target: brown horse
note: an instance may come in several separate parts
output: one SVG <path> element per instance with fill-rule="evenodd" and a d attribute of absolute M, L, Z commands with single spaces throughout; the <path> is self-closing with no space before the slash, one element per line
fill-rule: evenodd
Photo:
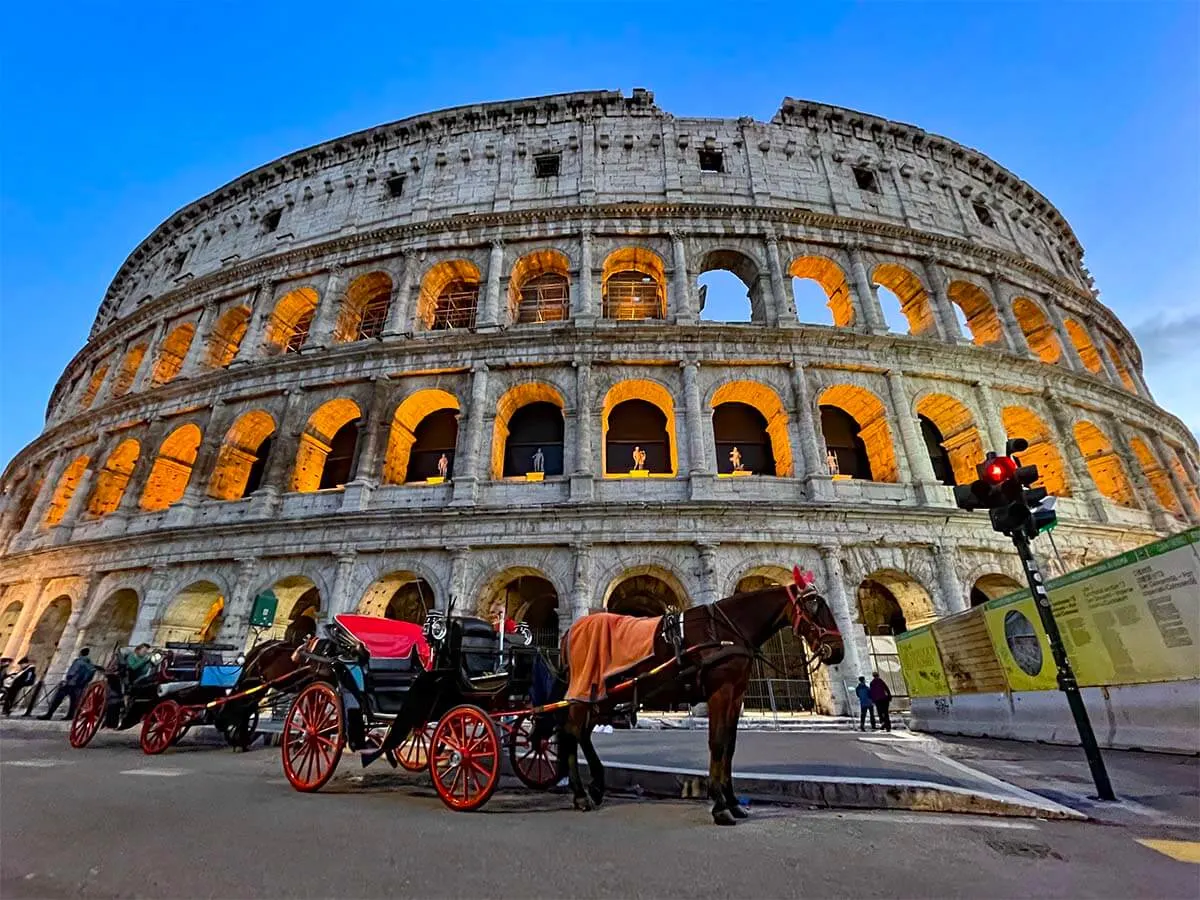
<path fill-rule="evenodd" d="M 732 764 L 741 707 L 760 646 L 788 625 L 806 642 L 814 658 L 830 666 L 840 662 L 844 654 L 843 641 L 828 605 L 812 586 L 812 575 L 795 570 L 795 584 L 737 594 L 706 606 L 693 607 L 682 614 L 682 638 L 677 649 L 659 627 L 654 635 L 653 654 L 633 671 L 616 676 L 624 682 L 598 703 L 572 702 L 559 733 L 559 754 L 565 759 L 576 808 L 587 812 L 602 802 L 605 790 L 604 768 L 592 744 L 591 732 L 599 720 L 610 717 L 616 705 L 651 696 L 659 703 L 708 702 L 710 763 L 708 783 L 714 821 L 719 825 L 732 825 L 749 814 L 738 802 L 732 784 Z M 592 782 L 585 789 L 578 768 L 578 749 L 585 754 Z M 561 644 L 562 658 L 569 667 L 567 650 L 571 637 L 570 629 Z M 604 685 L 593 685 L 593 696 L 604 696 Z M 630 685 L 627 676 L 638 676 L 636 685 Z"/>
<path fill-rule="evenodd" d="M 259 705 L 269 691 L 296 694 L 314 675 L 314 667 L 296 658 L 297 644 L 284 640 L 269 640 L 256 645 L 246 652 L 234 693 L 252 690 L 257 691 L 243 700 L 232 701 L 219 710 L 214 724 L 222 731 L 230 745 L 243 750 L 248 749 L 255 739 Z"/>

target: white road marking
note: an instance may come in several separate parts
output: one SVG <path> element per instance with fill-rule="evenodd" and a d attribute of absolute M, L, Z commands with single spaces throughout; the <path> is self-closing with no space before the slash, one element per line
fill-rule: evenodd
<path fill-rule="evenodd" d="M 164 777 L 175 777 L 188 774 L 190 770 L 167 768 L 143 768 L 139 769 L 122 770 L 119 774 L 126 775 Z"/>
<path fill-rule="evenodd" d="M 70 764 L 61 760 L 32 759 L 28 760 L 18 760 L 4 761 L 4 765 L 17 767 L 38 768 L 50 768 L 62 764 Z"/>
<path fill-rule="evenodd" d="M 877 812 L 839 812 L 803 813 L 803 817 L 824 818 L 834 818 L 843 820 L 877 822 L 888 824 L 939 825 L 962 827 L 973 827 L 1012 830 L 1039 830 L 1039 826 L 1031 822 L 966 816 L 958 814 L 950 815 L 941 815 L 933 813 L 910 814 L 881 810 Z"/>

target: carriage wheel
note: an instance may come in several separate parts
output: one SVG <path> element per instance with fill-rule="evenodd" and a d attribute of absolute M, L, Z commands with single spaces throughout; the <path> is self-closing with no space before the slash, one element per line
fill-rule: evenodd
<path fill-rule="evenodd" d="M 445 804 L 454 810 L 467 811 L 477 809 L 487 802 L 497 786 L 500 770 L 500 746 L 496 727 L 484 711 L 476 706 L 464 704 L 453 708 L 441 718 L 433 734 L 430 750 L 430 771 L 435 788 Z"/>
<path fill-rule="evenodd" d="M 282 761 L 285 775 L 296 790 L 304 792 L 315 792 L 327 783 L 334 773 L 345 745 L 345 729 L 341 698 L 331 685 L 323 682 L 314 682 L 300 692 L 289 710 L 283 729 Z"/>
<path fill-rule="evenodd" d="M 430 740 L 435 730 L 434 723 L 415 727 L 398 748 L 396 756 L 399 763 L 404 769 L 413 772 L 424 771 L 428 766 Z"/>
<path fill-rule="evenodd" d="M 546 736 L 534 736 L 535 723 L 532 717 L 520 716 L 513 727 L 511 740 L 509 744 L 509 759 L 513 771 L 526 786 L 538 790 L 546 790 L 558 782 L 558 749 L 557 736 L 553 730 Z"/>
<path fill-rule="evenodd" d="M 80 702 L 72 721 L 69 736 L 69 744 L 76 749 L 85 747 L 92 739 L 99 729 L 105 714 L 107 702 L 107 685 L 103 682 L 95 682 L 87 688 Z"/>
<path fill-rule="evenodd" d="M 165 700 L 154 706 L 143 721 L 140 738 L 140 747 L 146 755 L 157 755 L 165 751 L 176 737 L 180 728 L 183 718 L 181 706 L 175 700 Z"/>

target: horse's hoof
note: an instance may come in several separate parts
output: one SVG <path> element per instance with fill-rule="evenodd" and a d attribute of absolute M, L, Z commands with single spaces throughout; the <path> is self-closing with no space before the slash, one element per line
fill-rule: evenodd
<path fill-rule="evenodd" d="M 728 808 L 728 810 L 735 819 L 745 819 L 749 817 L 749 813 L 747 809 L 739 804 L 738 805 L 734 805 Z"/>
<path fill-rule="evenodd" d="M 737 820 L 731 812 L 727 808 L 722 810 L 713 812 L 714 824 L 721 826 L 731 826 L 735 825 Z"/>
<path fill-rule="evenodd" d="M 604 793 L 602 789 L 594 785 L 589 785 L 587 791 L 590 798 L 595 807 L 599 807 L 602 803 L 604 798 Z"/>
<path fill-rule="evenodd" d="M 586 795 L 574 797 L 574 808 L 578 811 L 588 812 L 594 809 L 592 802 Z"/>

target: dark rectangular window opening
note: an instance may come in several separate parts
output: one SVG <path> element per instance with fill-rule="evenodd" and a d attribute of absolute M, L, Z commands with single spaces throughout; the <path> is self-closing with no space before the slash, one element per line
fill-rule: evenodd
<path fill-rule="evenodd" d="M 275 231 L 281 221 L 282 209 L 275 209 L 263 216 L 262 221 L 262 225 L 265 233 L 270 233 Z"/>
<path fill-rule="evenodd" d="M 389 196 L 392 198 L 398 198 L 402 196 L 406 176 L 402 174 L 398 174 L 391 177 L 386 180 L 386 184 Z"/>
<path fill-rule="evenodd" d="M 187 256 L 186 252 L 177 255 L 172 262 L 172 274 L 176 275 L 182 272 Z"/>
<path fill-rule="evenodd" d="M 701 171 L 715 172 L 720 173 L 724 171 L 723 166 L 723 151 L 719 150 L 713 150 L 701 149 L 699 152 L 699 163 Z"/>
<path fill-rule="evenodd" d="M 995 221 L 989 209 L 981 203 L 974 203 L 973 208 L 978 220 L 983 226 L 990 228 L 995 228 Z"/>
<path fill-rule="evenodd" d="M 537 178 L 555 177 L 560 174 L 560 165 L 561 155 L 557 153 L 550 154 L 541 154 L 534 157 L 535 169 L 535 173 Z"/>
<path fill-rule="evenodd" d="M 861 190 L 877 193 L 881 192 L 874 172 L 868 169 L 860 167 L 852 167 L 852 169 L 857 186 Z"/>

